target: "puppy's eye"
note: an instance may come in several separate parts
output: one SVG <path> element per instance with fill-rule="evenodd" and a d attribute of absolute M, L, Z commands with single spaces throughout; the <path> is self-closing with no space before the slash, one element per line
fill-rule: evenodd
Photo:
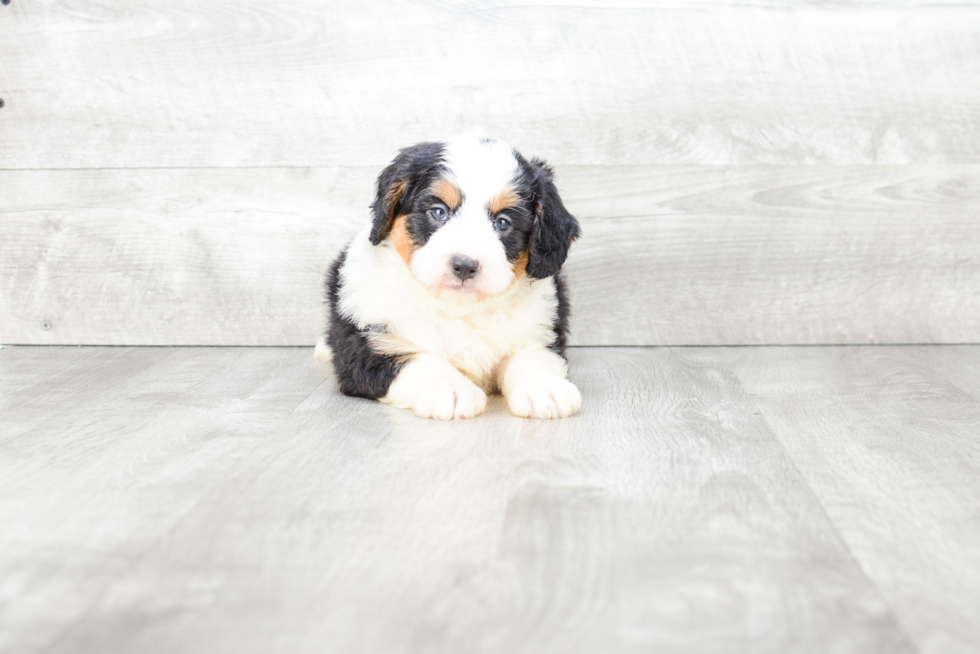
<path fill-rule="evenodd" d="M 444 221 L 448 218 L 448 214 L 446 210 L 442 207 L 437 206 L 429 209 L 427 214 L 433 219 L 439 221 Z"/>
<path fill-rule="evenodd" d="M 506 217 L 502 216 L 498 216 L 494 221 L 493 225 L 497 230 L 501 231 L 505 231 L 511 227 L 511 223 Z"/>

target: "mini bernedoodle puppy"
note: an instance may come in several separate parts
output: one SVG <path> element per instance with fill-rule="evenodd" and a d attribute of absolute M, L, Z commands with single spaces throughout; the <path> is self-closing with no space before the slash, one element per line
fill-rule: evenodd
<path fill-rule="evenodd" d="M 341 391 L 348 395 L 376 399 L 432 419 L 472 418 L 485 410 L 488 393 L 502 392 L 514 416 L 557 419 L 572 415 L 580 408 L 581 394 L 567 379 L 565 352 L 569 310 L 560 270 L 573 240 L 579 236 L 579 224 L 563 205 L 553 181 L 552 170 L 540 159 L 527 160 L 501 141 L 469 135 L 444 142 L 425 142 L 402 150 L 378 178 L 371 225 L 352 240 L 327 273 L 326 290 L 330 311 L 326 340 L 317 345 L 317 358 L 332 358 Z"/>

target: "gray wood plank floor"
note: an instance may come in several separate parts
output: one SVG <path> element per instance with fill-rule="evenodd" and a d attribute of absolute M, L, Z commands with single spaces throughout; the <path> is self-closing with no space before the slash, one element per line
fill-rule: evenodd
<path fill-rule="evenodd" d="M 328 364 L 315 364 L 309 348 L 80 348 L 7 346 L 0 359 L 0 652 L 937 652 L 976 652 L 980 641 L 980 346 L 689 348 L 576 348 L 570 352 L 571 376 L 584 393 L 583 411 L 566 421 L 525 421 L 511 417 L 498 397 L 478 419 L 457 423 L 423 422 L 405 411 L 339 395 Z"/>

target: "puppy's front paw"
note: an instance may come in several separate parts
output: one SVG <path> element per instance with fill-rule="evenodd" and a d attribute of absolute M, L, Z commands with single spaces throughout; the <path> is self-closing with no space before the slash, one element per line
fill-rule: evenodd
<path fill-rule="evenodd" d="M 400 408 L 411 409 L 420 417 L 444 420 L 471 418 L 485 411 L 487 400 L 485 392 L 447 362 L 433 355 L 421 354 L 407 364 L 392 383 L 387 394 L 380 400 Z"/>
<path fill-rule="evenodd" d="M 472 418 L 484 412 L 487 401 L 487 397 L 484 391 L 463 376 L 459 379 L 451 379 L 441 380 L 429 388 L 418 389 L 411 403 L 411 407 L 419 417 L 443 420 Z"/>
<path fill-rule="evenodd" d="M 507 395 L 508 406 L 513 414 L 520 417 L 546 419 L 569 417 L 578 411 L 581 405 L 581 394 L 571 382 L 556 376 L 542 376 L 515 384 Z"/>

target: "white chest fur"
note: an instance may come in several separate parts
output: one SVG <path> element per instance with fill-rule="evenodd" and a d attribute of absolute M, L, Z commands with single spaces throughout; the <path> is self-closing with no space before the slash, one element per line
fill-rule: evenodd
<path fill-rule="evenodd" d="M 518 279 L 505 294 L 478 301 L 440 300 L 415 280 L 396 252 L 386 242 L 374 247 L 364 233 L 357 236 L 348 249 L 346 261 L 341 271 L 340 311 L 363 329 L 384 325 L 386 332 L 372 334 L 372 342 L 383 351 L 396 354 L 430 353 L 445 358 L 482 388 L 492 390 L 498 363 L 518 351 L 548 348 L 554 338 L 553 325 L 558 311 L 554 280 L 550 278 L 541 280 Z"/>

